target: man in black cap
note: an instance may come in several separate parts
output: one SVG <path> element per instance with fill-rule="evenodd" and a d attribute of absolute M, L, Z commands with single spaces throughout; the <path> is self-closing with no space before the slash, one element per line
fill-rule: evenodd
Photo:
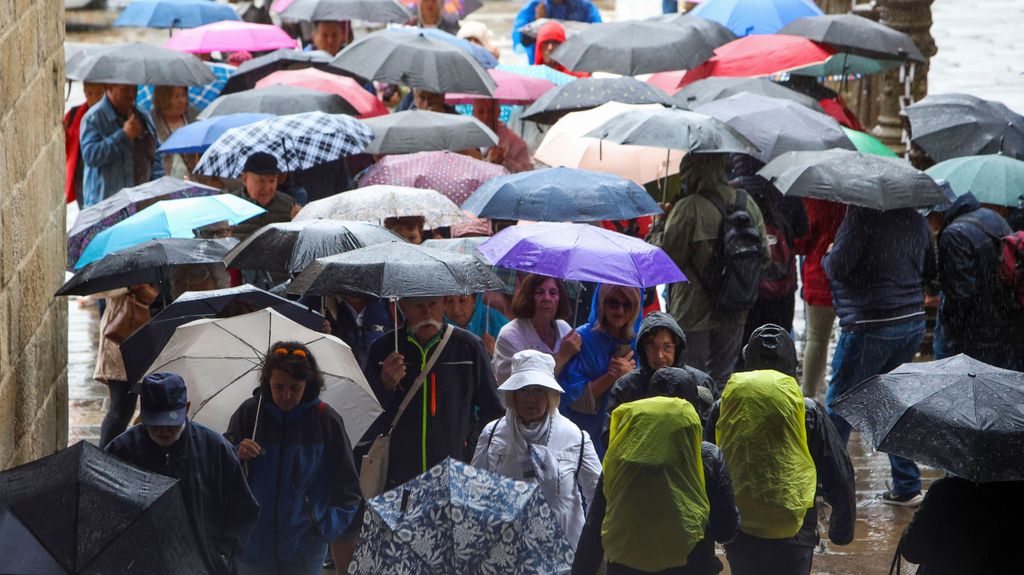
<path fill-rule="evenodd" d="M 142 469 L 178 479 L 190 523 L 210 573 L 225 574 L 234 572 L 234 559 L 246 540 L 258 517 L 259 507 L 248 486 L 233 447 L 216 431 L 187 419 L 189 405 L 185 382 L 178 374 L 163 372 L 146 376 L 140 386 L 141 414 L 142 424 L 135 426 L 113 440 L 106 448 L 108 452 Z"/>
<path fill-rule="evenodd" d="M 279 177 L 282 173 L 274 156 L 263 152 L 257 152 L 247 157 L 241 177 L 244 188 L 235 194 L 254 203 L 265 209 L 265 213 L 240 223 L 233 228 L 232 236 L 243 241 L 258 229 L 268 224 L 290 221 L 299 211 L 299 207 L 291 196 L 278 191 Z"/>

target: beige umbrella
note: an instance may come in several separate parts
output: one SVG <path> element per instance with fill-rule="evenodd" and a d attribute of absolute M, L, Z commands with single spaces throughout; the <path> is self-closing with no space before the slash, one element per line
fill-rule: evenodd
<path fill-rule="evenodd" d="M 467 222 L 467 218 L 456 204 L 440 193 L 434 190 L 387 185 L 373 185 L 337 194 L 309 203 L 295 216 L 294 221 L 301 221 L 313 219 L 326 219 L 360 221 L 382 224 L 385 219 L 391 217 L 424 216 L 426 228 L 446 227 Z"/>
<path fill-rule="evenodd" d="M 536 160 L 553 167 L 562 166 L 615 174 L 643 185 L 678 173 L 680 161 L 685 152 L 656 147 L 622 145 L 589 137 L 583 135 L 622 113 L 631 110 L 655 110 L 663 108 L 657 104 L 625 104 L 617 102 L 610 102 L 593 109 L 567 114 L 550 128 L 534 156 Z"/>

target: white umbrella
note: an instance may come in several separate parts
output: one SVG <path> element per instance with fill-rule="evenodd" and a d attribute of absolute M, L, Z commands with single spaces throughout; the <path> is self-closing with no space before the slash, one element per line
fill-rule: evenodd
<path fill-rule="evenodd" d="M 247 314 L 223 319 L 201 319 L 178 327 L 173 335 L 147 372 L 166 371 L 177 373 L 185 379 L 191 404 L 189 415 L 191 419 L 222 432 L 226 430 L 231 416 L 242 402 L 251 396 L 258 385 L 262 362 L 271 345 L 279 341 L 297 341 L 309 348 L 324 376 L 325 386 L 319 397 L 342 415 L 350 441 L 354 445 L 382 411 L 349 346 L 336 337 L 311 330 L 268 308 Z"/>
<path fill-rule="evenodd" d="M 293 220 L 326 219 L 364 221 L 382 224 L 384 219 L 391 217 L 424 216 L 426 228 L 444 227 L 467 222 L 467 218 L 456 204 L 442 194 L 433 190 L 386 185 L 372 185 L 311 202 L 301 210 Z"/>

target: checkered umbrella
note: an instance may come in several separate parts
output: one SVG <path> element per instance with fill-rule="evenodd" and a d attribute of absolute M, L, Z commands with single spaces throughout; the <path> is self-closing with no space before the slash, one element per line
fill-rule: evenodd
<path fill-rule="evenodd" d="M 283 171 L 289 172 L 307 169 L 336 160 L 344 156 L 359 153 L 372 141 L 374 136 L 372 130 L 362 122 L 341 114 L 326 114 L 322 112 L 310 112 L 272 118 L 228 130 L 205 152 L 196 168 L 196 173 L 221 177 L 237 177 L 241 174 L 246 159 L 254 153 L 262 152 L 274 155 Z"/>

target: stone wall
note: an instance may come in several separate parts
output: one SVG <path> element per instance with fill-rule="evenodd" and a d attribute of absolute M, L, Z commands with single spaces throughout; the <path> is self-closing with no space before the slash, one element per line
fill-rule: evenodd
<path fill-rule="evenodd" d="M 64 74 L 63 65 L 64 11 L 62 0 L 0 0 L 0 470 L 52 453 L 67 442 L 67 302 L 63 299 L 53 299 L 52 294 L 62 284 L 65 261 L 64 142 L 62 126 Z"/>

